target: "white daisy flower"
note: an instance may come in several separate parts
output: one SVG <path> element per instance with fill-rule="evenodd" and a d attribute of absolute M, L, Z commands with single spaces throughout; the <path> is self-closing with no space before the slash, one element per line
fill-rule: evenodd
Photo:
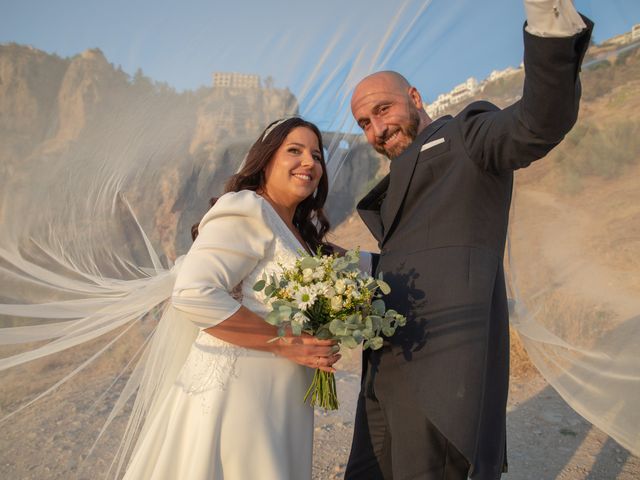
<path fill-rule="evenodd" d="M 301 310 L 305 310 L 311 307 L 314 303 L 317 297 L 316 292 L 312 289 L 306 286 L 302 286 L 294 293 L 294 298 L 298 306 Z"/>
<path fill-rule="evenodd" d="M 296 323 L 303 327 L 305 326 L 309 319 L 305 316 L 303 312 L 299 311 L 294 314 L 292 318 L 292 322 Z"/>

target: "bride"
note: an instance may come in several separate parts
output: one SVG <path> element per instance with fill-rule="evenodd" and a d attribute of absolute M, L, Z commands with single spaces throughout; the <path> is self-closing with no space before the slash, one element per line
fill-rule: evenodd
<path fill-rule="evenodd" d="M 263 274 L 273 271 L 281 260 L 326 246 L 323 241 L 329 225 L 322 208 L 329 190 L 321 136 L 316 126 L 300 118 L 294 117 L 272 123 L 252 146 L 241 170 L 228 181 L 225 192 L 199 223 L 196 240 L 179 268 L 171 303 L 173 328 L 196 326 L 200 329 L 176 378 L 163 395 L 158 395 L 146 418 L 125 474 L 125 479 L 272 479 L 276 480 L 312 478 L 313 409 L 302 401 L 315 367 L 334 372 L 333 364 L 340 358 L 335 342 L 318 340 L 310 336 L 288 337 L 281 341 L 268 342 L 277 336 L 276 329 L 262 319 L 268 310 L 262 292 L 255 292 L 252 287 Z M 175 339 L 165 335 L 162 348 L 167 349 Z M 237 285 L 241 291 L 240 302 L 230 293 Z"/>

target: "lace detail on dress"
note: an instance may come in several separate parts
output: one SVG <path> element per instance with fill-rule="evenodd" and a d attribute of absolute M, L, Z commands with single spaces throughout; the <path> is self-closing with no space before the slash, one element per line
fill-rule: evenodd
<path fill-rule="evenodd" d="M 243 355 L 246 350 L 223 341 L 205 332 L 201 331 L 193 346 L 176 382 L 188 395 L 196 395 L 211 390 L 225 391 L 230 380 L 238 377 L 235 367 L 238 356 Z M 210 406 L 210 396 L 201 396 L 203 404 L 203 411 L 208 413 Z"/>

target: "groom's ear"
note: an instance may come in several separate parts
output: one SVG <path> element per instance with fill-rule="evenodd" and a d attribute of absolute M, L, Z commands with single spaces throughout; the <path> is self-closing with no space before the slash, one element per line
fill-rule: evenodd
<path fill-rule="evenodd" d="M 411 86 L 408 91 L 408 94 L 412 102 L 416 108 L 421 109 L 423 108 L 423 104 L 421 96 L 417 89 L 415 87 Z"/>

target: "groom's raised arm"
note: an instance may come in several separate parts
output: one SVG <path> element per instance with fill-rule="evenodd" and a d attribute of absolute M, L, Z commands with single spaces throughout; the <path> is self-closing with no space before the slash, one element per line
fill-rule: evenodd
<path fill-rule="evenodd" d="M 525 78 L 522 97 L 518 102 L 502 110 L 486 102 L 474 102 L 458 115 L 466 148 L 469 155 L 481 168 L 495 172 L 526 167 L 533 161 L 543 157 L 564 138 L 574 125 L 577 118 L 581 90 L 579 78 L 580 66 L 589 43 L 593 22 L 577 13 L 570 0 L 524 0 L 527 19 L 524 29 L 524 56 Z"/>

